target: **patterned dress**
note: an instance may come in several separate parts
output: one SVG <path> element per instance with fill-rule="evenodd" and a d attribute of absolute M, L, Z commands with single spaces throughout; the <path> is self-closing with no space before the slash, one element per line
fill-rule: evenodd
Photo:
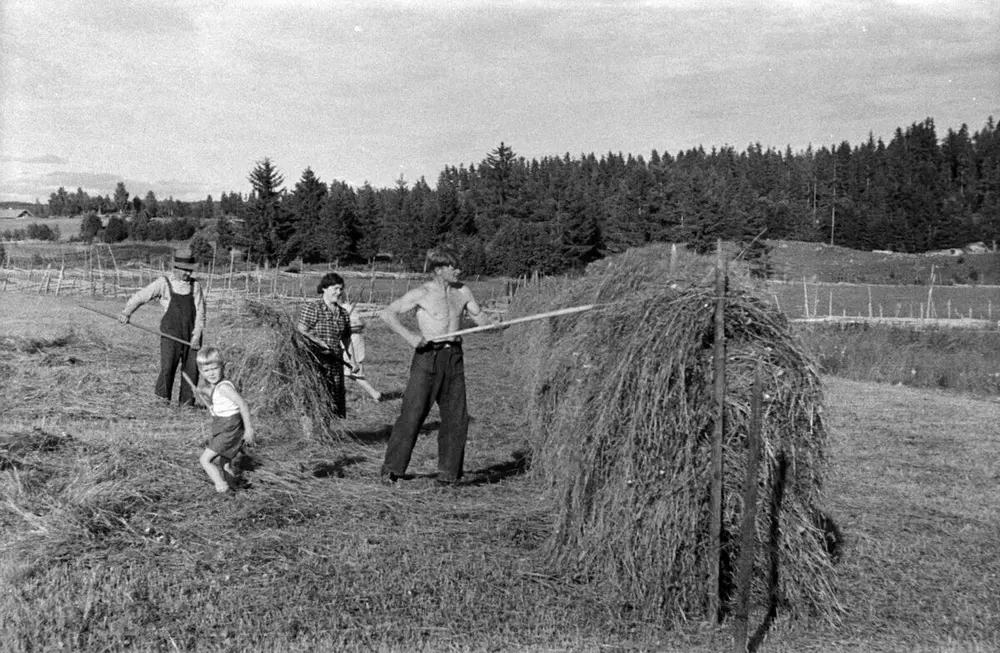
<path fill-rule="evenodd" d="M 343 353 L 351 335 L 349 314 L 337 304 L 330 308 L 322 299 L 303 304 L 300 308 L 297 323 L 299 329 L 325 343 L 328 349 L 324 350 L 314 345 L 313 352 L 322 365 L 324 381 L 335 405 L 335 414 L 341 417 L 346 416 L 346 404 Z"/>

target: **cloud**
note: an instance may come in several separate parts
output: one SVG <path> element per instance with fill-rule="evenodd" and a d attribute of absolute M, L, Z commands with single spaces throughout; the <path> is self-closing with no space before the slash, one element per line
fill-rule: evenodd
<path fill-rule="evenodd" d="M 61 157 L 53 154 L 46 154 L 41 156 L 29 157 L 22 157 L 3 155 L 0 159 L 5 162 L 9 162 L 27 164 L 50 164 L 63 165 L 68 162 Z"/>
<path fill-rule="evenodd" d="M 41 174 L 5 174 L 0 180 L 0 200 L 9 201 L 33 201 L 37 198 L 44 202 L 61 187 L 70 193 L 75 193 L 77 189 L 81 189 L 92 197 L 99 195 L 112 196 L 119 182 L 123 182 L 130 195 L 144 197 L 151 190 L 158 198 L 165 199 L 169 197 L 185 201 L 203 199 L 209 194 L 216 194 L 220 191 L 204 182 L 174 179 L 153 181 L 130 178 L 115 173 L 58 170 Z"/>
<path fill-rule="evenodd" d="M 155 34 L 190 33 L 197 28 L 191 18 L 189 9 L 174 1 L 156 0 L 145 0 L 138 2 L 131 0 L 89 0 L 85 3 L 74 4 L 73 18 L 80 23 L 93 27 L 103 32 Z"/>

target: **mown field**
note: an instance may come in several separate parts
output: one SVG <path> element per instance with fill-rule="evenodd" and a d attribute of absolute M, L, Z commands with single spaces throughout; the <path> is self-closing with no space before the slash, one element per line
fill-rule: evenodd
<path fill-rule="evenodd" d="M 552 510 L 519 452 L 531 447 L 518 380 L 505 344 L 517 338 L 485 333 L 465 341 L 472 421 L 464 485 L 448 489 L 435 486 L 437 415 L 432 412 L 411 464 L 413 477 L 392 488 L 378 484 L 377 474 L 389 426 L 397 413 L 410 355 L 400 339 L 376 322 L 369 332 L 368 379 L 391 399 L 375 405 L 358 388 L 349 388 L 349 415 L 342 425 L 352 438 L 321 440 L 304 437 L 296 415 L 262 416 L 250 487 L 228 502 L 217 500 L 197 461 L 207 422 L 204 413 L 153 402 L 156 337 L 77 308 L 78 298 L 0 292 L 0 651 L 695 651 L 730 650 L 730 625 L 696 620 L 675 625 L 640 621 L 599 586 L 554 574 L 538 551 L 553 531 Z M 826 418 L 833 434 L 826 506 L 846 536 L 836 584 L 844 615 L 838 623 L 779 617 L 761 651 L 992 651 L 1000 648 L 1000 555 L 996 546 L 1000 521 L 1000 441 L 994 435 L 1000 412 L 995 396 L 854 381 L 826 375 Z M 266 328 L 246 316 L 237 297 L 213 303 L 207 344 L 244 343 Z M 87 304 L 112 314 L 122 302 L 92 298 Z M 153 309 L 145 309 L 135 321 L 155 327 Z"/>

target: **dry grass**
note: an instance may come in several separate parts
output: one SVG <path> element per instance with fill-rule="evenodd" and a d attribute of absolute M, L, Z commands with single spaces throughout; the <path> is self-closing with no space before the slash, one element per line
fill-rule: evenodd
<path fill-rule="evenodd" d="M 709 285 L 690 285 L 679 275 L 670 281 L 661 248 L 650 248 L 616 259 L 611 266 L 567 284 L 559 293 L 546 292 L 543 301 L 524 292 L 511 307 L 517 314 L 597 302 L 599 308 L 577 318 L 535 324 L 512 339 L 512 351 L 523 351 L 522 363 L 531 427 L 534 466 L 559 509 L 549 547 L 556 567 L 605 585 L 607 592 L 645 616 L 669 621 L 696 618 L 706 612 L 711 549 L 709 499 L 712 437 L 716 408 L 712 390 L 715 292 Z M 827 434 L 820 416 L 822 396 L 817 372 L 783 317 L 758 296 L 737 287 L 735 276 L 726 300 L 727 394 L 722 528 L 727 535 L 723 553 L 723 604 L 734 583 L 742 505 L 754 367 L 761 365 L 764 390 L 763 459 L 758 474 L 757 536 L 761 543 L 756 556 L 755 603 L 766 610 L 773 590 L 781 596 L 782 608 L 796 614 L 818 614 L 834 619 L 840 608 L 833 587 L 833 570 L 820 524 Z M 688 271 L 690 278 L 703 279 L 701 271 Z"/>
<path fill-rule="evenodd" d="M 350 385 L 345 426 L 361 442 L 304 441 L 292 416 L 263 415 L 250 487 L 230 502 L 218 502 L 197 463 L 207 416 L 152 401 L 155 337 L 76 308 L 65 299 L 0 293 L 0 335 L 41 346 L 0 348 L 0 537 L 0 651 L 166 651 L 690 651 L 702 653 L 729 649 L 729 629 L 694 621 L 669 631 L 636 616 L 595 586 L 550 574 L 541 555 L 554 510 L 512 455 L 527 439 L 524 407 L 509 371 L 514 364 L 495 333 L 468 338 L 466 356 L 471 415 L 467 486 L 440 489 L 428 479 L 436 468 L 435 412 L 412 460 L 413 480 L 388 489 L 376 483 L 386 429 L 398 413 L 398 400 L 375 404 Z M 839 629 L 816 620 L 780 617 L 763 651 L 992 651 L 1000 647 L 996 583 L 1000 565 L 996 553 L 998 444 L 991 432 L 1000 417 L 997 404 L 938 393 L 827 379 L 827 419 L 832 435 L 829 507 L 848 537 L 841 569 L 841 597 L 847 609 Z M 406 378 L 410 352 L 396 336 L 374 321 L 369 330 L 369 377 L 380 390 L 398 398 Z M 233 334 L 222 326 L 222 307 L 212 304 L 207 342 L 218 346 Z M 151 326 L 156 321 L 141 311 L 135 318 Z M 114 313 L 118 306 L 109 302 L 95 307 Z"/>

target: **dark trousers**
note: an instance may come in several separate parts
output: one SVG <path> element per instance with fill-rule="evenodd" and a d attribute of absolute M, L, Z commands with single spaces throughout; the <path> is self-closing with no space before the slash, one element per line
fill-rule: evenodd
<path fill-rule="evenodd" d="M 387 448 L 382 472 L 402 476 L 408 466 L 418 433 L 434 401 L 439 405 L 441 421 L 438 436 L 438 480 L 449 482 L 458 480 L 462 475 L 468 428 L 468 418 L 464 372 L 463 354 L 460 344 L 432 349 L 423 349 L 415 352 L 411 364 L 409 380 L 403 396 L 401 412 L 395 423 Z"/>
<path fill-rule="evenodd" d="M 170 339 L 161 337 L 160 346 L 161 361 L 159 375 L 156 382 L 155 394 L 169 401 L 170 400 L 178 366 L 187 374 L 193 383 L 197 384 L 199 379 L 195 352 L 189 347 L 176 342 Z M 183 405 L 194 405 L 194 394 L 187 382 L 181 379 L 179 394 L 179 403 Z"/>

